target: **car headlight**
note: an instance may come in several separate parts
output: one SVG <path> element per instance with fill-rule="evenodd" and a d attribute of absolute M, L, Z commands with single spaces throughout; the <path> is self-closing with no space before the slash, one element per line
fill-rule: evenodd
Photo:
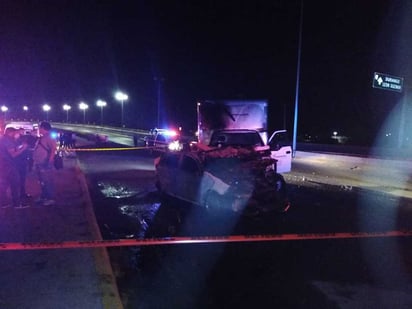
<path fill-rule="evenodd" d="M 178 151 L 182 150 L 182 145 L 178 142 L 180 141 L 174 141 L 170 143 L 169 142 L 168 149 L 171 151 Z"/>

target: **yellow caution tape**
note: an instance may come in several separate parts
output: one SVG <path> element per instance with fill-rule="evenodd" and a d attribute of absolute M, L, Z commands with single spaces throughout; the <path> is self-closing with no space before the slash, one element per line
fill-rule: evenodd
<path fill-rule="evenodd" d="M 74 151 L 78 152 L 95 151 L 115 151 L 132 150 L 149 149 L 154 147 L 126 147 L 118 148 L 112 147 L 114 148 L 76 148 L 60 149 L 60 151 L 68 151 L 72 152 Z"/>

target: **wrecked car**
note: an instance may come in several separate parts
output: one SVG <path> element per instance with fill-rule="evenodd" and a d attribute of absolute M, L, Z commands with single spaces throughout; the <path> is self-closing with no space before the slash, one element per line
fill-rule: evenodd
<path fill-rule="evenodd" d="M 213 147 L 198 145 L 200 148 L 195 151 L 165 152 L 155 159 L 156 185 L 159 191 L 165 194 L 212 210 L 221 209 L 227 209 L 237 212 L 249 211 L 260 212 L 275 210 L 281 212 L 287 211 L 290 205 L 286 191 L 286 184 L 282 176 L 276 172 L 276 160 L 270 157 L 270 151 L 268 146 L 248 147 L 219 146 Z"/>

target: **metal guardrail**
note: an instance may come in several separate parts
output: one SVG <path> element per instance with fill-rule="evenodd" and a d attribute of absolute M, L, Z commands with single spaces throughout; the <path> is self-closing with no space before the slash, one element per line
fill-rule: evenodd
<path fill-rule="evenodd" d="M 392 147 L 371 147 L 361 146 L 342 144 L 326 144 L 304 143 L 297 143 L 297 149 L 298 151 L 327 153 L 344 155 L 351 156 L 371 157 L 387 159 L 406 160 L 412 160 L 412 148 L 404 147 L 406 148 Z"/>
<path fill-rule="evenodd" d="M 150 131 L 131 128 L 108 127 L 99 125 L 83 124 L 61 123 L 52 122 L 52 127 L 62 130 L 71 131 L 75 132 L 78 135 L 89 140 L 97 142 L 95 143 L 113 142 L 117 144 L 129 146 L 136 146 L 141 144 L 143 137 L 148 135 Z"/>
<path fill-rule="evenodd" d="M 115 132 L 131 134 L 140 134 L 145 135 L 150 134 L 148 130 L 137 129 L 133 128 L 125 128 L 106 126 L 95 125 L 87 124 L 67 123 L 63 123 L 53 122 L 52 125 L 53 127 L 64 129 L 74 128 L 80 132 L 82 131 L 90 133 L 90 131 L 95 132 L 98 130 L 102 130 L 110 132 L 110 131 Z"/>

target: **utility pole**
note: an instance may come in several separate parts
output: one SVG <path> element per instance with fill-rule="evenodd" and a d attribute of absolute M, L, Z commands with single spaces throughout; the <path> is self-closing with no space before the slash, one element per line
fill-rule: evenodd
<path fill-rule="evenodd" d="M 292 156 L 293 157 L 295 157 L 296 153 L 297 128 L 298 116 L 299 91 L 300 79 L 300 71 L 301 55 L 302 39 L 302 35 L 303 13 L 303 0 L 301 0 L 301 7 L 300 18 L 299 33 L 298 48 L 297 69 L 296 80 L 295 101 L 294 120 L 293 135 Z"/>
<path fill-rule="evenodd" d="M 399 129 L 398 140 L 398 148 L 402 148 L 404 145 L 404 141 L 405 123 L 405 116 L 407 104 L 407 98 L 408 94 L 407 93 L 408 89 L 409 88 L 405 87 L 402 103 L 400 115 Z"/>
<path fill-rule="evenodd" d="M 164 78 L 160 77 L 154 77 L 154 81 L 158 82 L 157 83 L 157 128 L 160 128 L 160 122 L 161 104 L 161 85 L 164 80 Z"/>

